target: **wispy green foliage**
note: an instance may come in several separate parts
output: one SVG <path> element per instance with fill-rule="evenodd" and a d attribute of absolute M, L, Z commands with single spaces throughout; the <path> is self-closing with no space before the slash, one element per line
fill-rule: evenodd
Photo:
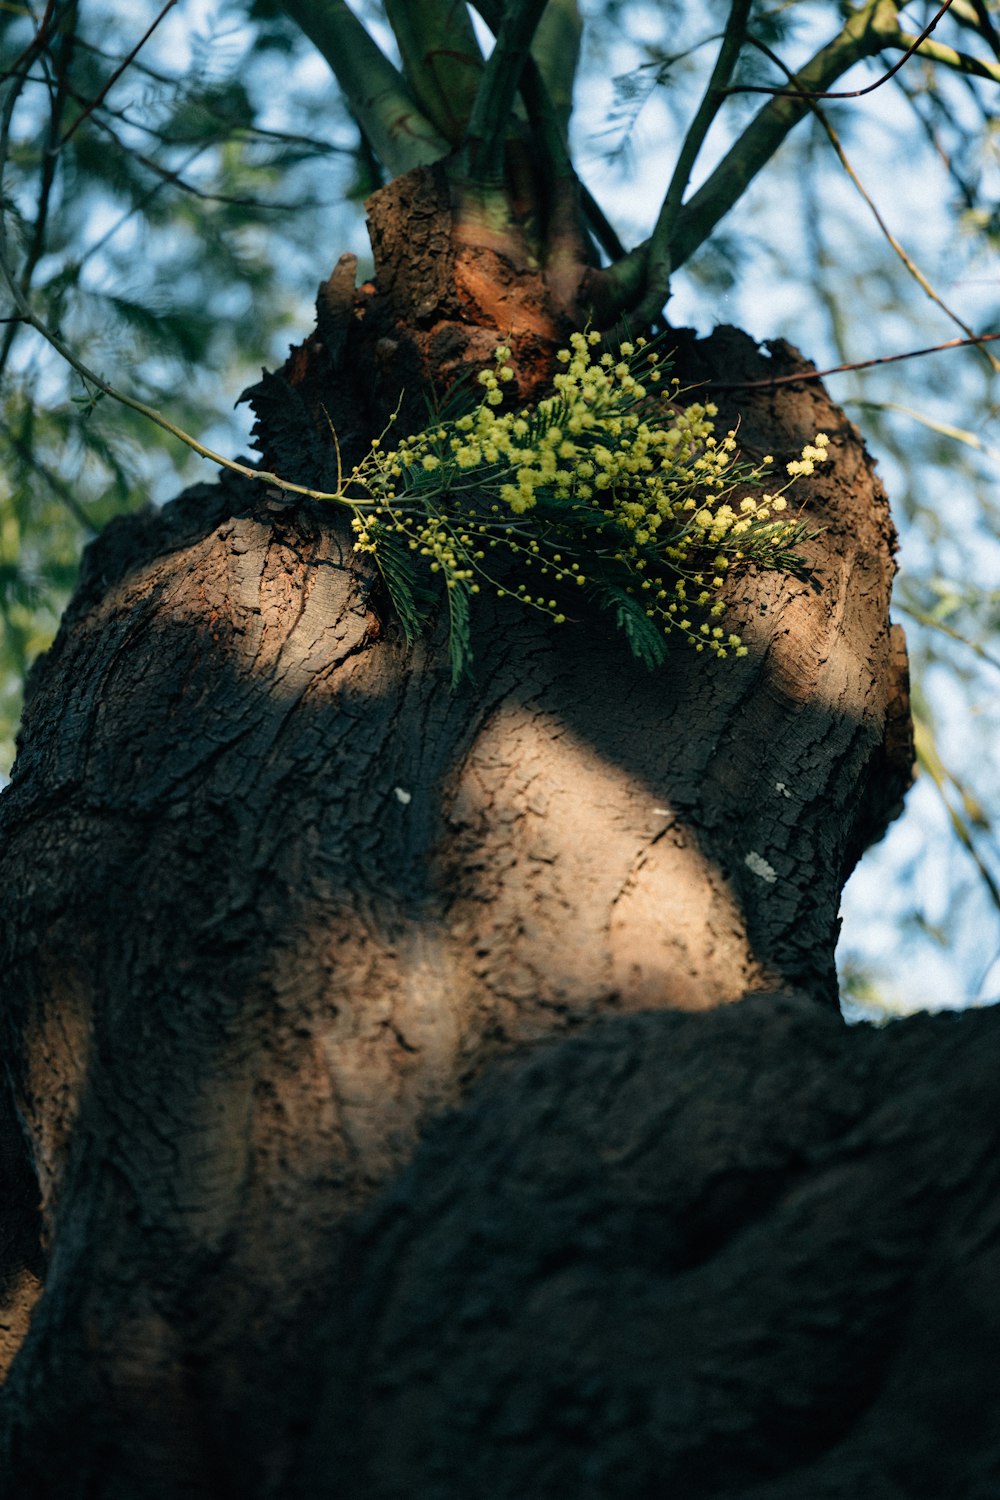
<path fill-rule="evenodd" d="M 321 173 L 347 175 L 360 147 L 356 130 L 342 110 L 315 124 L 304 108 L 289 131 L 264 121 L 267 61 L 255 80 L 245 72 L 247 54 L 263 56 L 264 33 L 239 34 L 221 10 L 199 35 L 179 12 L 164 23 L 95 108 L 90 107 L 160 9 L 91 0 L 55 7 L 56 24 L 29 53 L 37 32 L 28 11 L 9 6 L 0 13 L 0 51 L 11 74 L 0 82 L 5 254 L 33 309 L 100 373 L 119 380 L 196 434 L 227 424 L 234 395 L 256 366 L 274 359 L 279 328 L 302 329 L 279 270 L 312 244 L 311 218 L 339 194 Z M 52 637 L 84 543 L 112 514 L 177 490 L 193 471 L 176 445 L 134 415 L 91 400 L 79 377 L 48 356 L 35 333 L 16 321 L 8 299 L 0 298 L 0 569 L 0 755 L 9 766 L 23 670 Z M 273 49 L 282 37 L 301 54 L 306 42 L 283 16 L 268 34 Z"/>

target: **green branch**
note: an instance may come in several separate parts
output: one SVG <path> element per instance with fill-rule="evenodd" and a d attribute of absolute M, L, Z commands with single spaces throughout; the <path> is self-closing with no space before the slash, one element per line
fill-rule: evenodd
<path fill-rule="evenodd" d="M 810 97 L 810 107 L 842 166 L 869 209 L 880 231 L 907 271 L 924 292 L 963 333 L 972 339 L 976 337 L 973 328 L 962 320 L 944 301 L 891 230 L 875 202 L 864 186 L 847 156 L 839 136 L 819 103 Z M 791 79 L 793 75 L 776 54 L 761 41 L 754 39 L 754 43 L 767 58 Z M 978 346 L 986 362 L 995 371 L 1000 371 L 1000 361 L 983 346 Z"/>
<path fill-rule="evenodd" d="M 550 9 L 565 13 L 566 7 L 562 0 L 549 0 L 549 7 L 544 12 L 530 51 L 524 58 L 520 89 L 532 131 L 532 146 L 539 153 L 542 176 L 551 184 L 560 179 L 575 179 L 575 171 L 567 148 L 567 134 L 560 107 L 554 101 L 543 65 L 534 54 L 540 42 L 543 61 L 546 54 L 546 48 L 554 44 L 553 28 L 547 25 Z M 495 36 L 499 36 L 504 16 L 503 0 L 476 0 L 476 7 Z M 556 87 L 564 93 L 572 94 L 572 74 L 566 72 L 566 59 L 562 59 L 561 70 L 552 64 L 550 75 L 556 74 Z M 576 57 L 574 53 L 572 61 L 574 69 Z M 576 0 L 570 0 L 574 10 Z"/>
<path fill-rule="evenodd" d="M 996 58 L 1000 59 L 1000 36 L 989 14 L 984 0 L 953 0 L 949 13 L 951 19 L 977 34 L 990 49 Z"/>
<path fill-rule="evenodd" d="M 503 151 L 510 117 L 533 37 L 548 0 L 508 0 L 498 27 L 495 46 L 486 65 L 469 120 L 462 152 L 462 171 L 470 182 L 487 187 L 501 183 L 503 175 Z"/>
<path fill-rule="evenodd" d="M 449 144 L 422 113 L 400 73 L 383 54 L 344 0 L 282 0 L 284 10 L 318 48 L 337 78 L 350 109 L 383 164 L 393 176 L 433 162 L 448 154 Z"/>
<path fill-rule="evenodd" d="M 1000 84 L 1000 64 L 979 59 L 928 38 L 916 47 L 916 55 L 969 76 L 979 77 Z M 894 50 L 907 50 L 917 42 L 917 37 L 900 31 L 895 38 L 885 44 Z"/>
<path fill-rule="evenodd" d="M 721 219 L 732 208 L 797 123 L 809 112 L 809 101 L 785 93 L 766 104 L 692 199 L 680 211 L 670 246 L 672 266 L 678 268 L 707 239 Z M 903 0 L 871 0 L 851 16 L 837 37 L 814 56 L 794 78 L 793 87 L 806 94 L 823 92 L 856 63 L 890 46 L 898 36 L 897 14 Z"/>
<path fill-rule="evenodd" d="M 763 107 L 694 196 L 675 213 L 666 256 L 672 271 L 680 267 L 707 238 L 747 189 L 797 123 L 809 112 L 810 105 L 805 97 L 795 97 L 789 90 L 773 98 Z M 792 80 L 793 87 L 804 95 L 823 92 L 857 62 L 894 44 L 899 36 L 897 16 L 903 0 L 872 0 L 852 14 L 836 38 L 814 55 Z M 645 241 L 603 273 L 600 295 L 603 305 L 620 310 L 633 308 L 649 282 L 650 241 Z"/>
<path fill-rule="evenodd" d="M 751 0 L 733 0 L 718 56 L 702 100 L 684 140 L 668 189 L 647 248 L 645 270 L 645 291 L 634 316 L 638 326 L 645 326 L 659 315 L 668 296 L 672 269 L 671 246 L 675 225 L 693 168 L 712 124 L 727 96 L 726 92 L 744 43 Z"/>
<path fill-rule="evenodd" d="M 481 52 L 464 0 L 384 0 L 386 16 L 398 42 L 407 81 L 421 110 L 442 136 L 455 146 L 461 139 L 472 109 L 484 66 Z"/>
<path fill-rule="evenodd" d="M 568 138 L 569 123 L 572 111 L 575 77 L 579 58 L 583 24 L 577 0 L 550 0 L 538 25 L 531 49 L 531 54 L 537 66 L 548 97 L 554 109 L 564 140 Z"/>
<path fill-rule="evenodd" d="M 533 165 L 541 181 L 547 209 L 544 246 L 547 281 L 556 300 L 566 308 L 574 307 L 576 294 L 588 254 L 583 222 L 589 222 L 597 239 L 612 257 L 625 253 L 600 208 L 579 181 L 567 146 L 567 131 L 582 24 L 575 0 L 549 0 L 524 63 L 519 86 L 530 126 L 530 150 Z M 476 9 L 498 37 L 504 18 L 503 0 L 476 0 Z"/>

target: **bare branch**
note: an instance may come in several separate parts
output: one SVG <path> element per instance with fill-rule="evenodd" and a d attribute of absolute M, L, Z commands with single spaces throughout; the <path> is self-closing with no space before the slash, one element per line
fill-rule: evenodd
<path fill-rule="evenodd" d="M 167 0 L 161 10 L 141 38 L 113 72 L 96 97 L 87 103 L 86 107 L 69 128 L 59 145 L 64 147 L 73 136 L 80 125 L 103 101 L 114 85 L 127 69 L 143 46 L 169 12 L 176 4 L 178 0 Z"/>
<path fill-rule="evenodd" d="M 0 430 L 11 449 L 22 463 L 45 482 L 58 500 L 85 531 L 88 538 L 96 534 L 96 527 L 70 488 L 63 479 L 39 458 L 32 444 L 25 440 L 24 435 L 15 433 L 8 423 L 1 422 Z"/>
<path fill-rule="evenodd" d="M 969 800 L 967 791 L 962 781 L 943 762 L 939 753 L 932 725 L 926 716 L 914 713 L 914 742 L 918 764 L 930 777 L 948 813 L 954 832 L 976 866 L 983 883 L 995 908 L 1000 912 L 1000 888 L 976 847 L 970 825 L 973 820 L 966 817 Z M 948 791 L 949 783 L 964 806 L 961 812 L 954 806 Z"/>
<path fill-rule="evenodd" d="M 809 98 L 810 106 L 826 135 L 842 166 L 871 212 L 881 232 L 908 272 L 926 294 L 962 332 L 971 338 L 975 338 L 974 330 L 948 307 L 902 245 L 891 232 L 878 207 L 865 188 L 849 160 L 837 133 L 827 116 L 815 99 Z M 753 44 L 791 78 L 792 74 L 770 48 L 758 40 L 752 38 Z M 1000 363 L 991 352 L 983 348 L 982 352 L 985 360 L 995 372 L 1000 371 Z"/>
<path fill-rule="evenodd" d="M 857 362 L 845 363 L 822 370 L 802 371 L 755 381 L 729 382 L 709 382 L 713 390 L 767 389 L 788 384 L 810 383 L 834 374 L 854 371 L 924 356 L 955 348 L 983 345 L 1000 339 L 1000 331 L 966 338 L 949 340 L 936 345 L 893 355 L 888 355 Z"/>
<path fill-rule="evenodd" d="M 6 283 L 22 321 L 34 328 L 61 357 L 94 390 L 135 412 L 170 434 L 195 453 L 219 466 L 253 481 L 261 482 L 285 492 L 309 498 L 340 503 L 355 509 L 362 508 L 365 502 L 348 498 L 341 492 L 322 492 L 285 480 L 273 473 L 256 469 L 225 457 L 204 445 L 154 408 L 117 388 L 85 364 L 57 333 L 36 315 L 18 285 L 7 260 L 5 233 L 0 215 L 0 274 Z"/>
<path fill-rule="evenodd" d="M 864 97 L 880 88 L 897 74 L 907 61 L 923 44 L 952 5 L 953 0 L 945 0 L 928 25 L 918 37 L 910 38 L 902 58 L 873 83 L 857 90 L 815 93 L 813 99 L 842 100 Z M 770 94 L 774 97 L 796 97 L 798 91 L 793 89 L 785 90 L 763 85 L 739 85 L 734 88 L 733 92 Z"/>
<path fill-rule="evenodd" d="M 38 205 L 31 236 L 20 277 L 20 288 L 24 294 L 28 294 L 37 265 L 44 253 L 49 212 L 57 162 L 56 149 L 64 110 L 69 96 L 68 73 L 75 41 L 76 10 L 73 6 L 68 16 L 68 23 L 56 36 L 56 75 L 54 88 L 50 87 L 50 106 L 45 148 L 43 152 L 38 192 Z M 13 108 L 35 56 L 43 53 L 48 37 L 48 25 L 51 18 L 51 6 L 47 8 L 32 45 L 22 55 L 19 72 L 15 73 L 0 135 L 0 183 L 7 160 L 7 145 Z M 15 321 L 6 328 L 0 349 L 0 377 L 6 368 L 12 347 L 19 330 Z"/>
<path fill-rule="evenodd" d="M 680 210 L 670 245 L 671 262 L 675 271 L 707 238 L 810 108 L 803 94 L 819 94 L 857 62 L 881 51 L 897 33 L 897 13 L 903 0 L 872 0 L 850 16 L 838 36 L 821 49 L 795 76 L 794 87 L 764 106 L 699 190 Z"/>
<path fill-rule="evenodd" d="M 980 644 L 952 628 L 944 622 L 906 602 L 901 601 L 898 597 L 894 597 L 893 608 L 909 616 L 922 626 L 936 631 L 944 635 L 949 639 L 961 644 L 991 666 L 1000 672 L 1000 658 L 993 655 Z"/>
<path fill-rule="evenodd" d="M 96 115 L 91 116 L 94 126 L 108 136 L 122 152 L 156 176 L 163 186 L 173 186 L 202 201 L 228 204 L 232 206 L 290 212 L 303 208 L 303 203 L 277 200 L 267 201 L 251 196 L 219 193 L 199 187 L 181 176 L 190 164 L 219 142 L 205 142 L 177 168 L 167 168 L 154 158 L 127 145 L 109 122 Z M 126 218 L 150 201 L 151 195 L 147 195 L 127 213 Z M 122 219 L 114 228 L 121 227 Z"/>
<path fill-rule="evenodd" d="M 5 70 L 3 76 L 7 78 L 23 76 L 47 44 L 50 30 L 55 20 L 55 0 L 46 0 L 45 9 L 33 37 L 16 60 Z"/>
<path fill-rule="evenodd" d="M 780 92 L 764 106 L 692 198 L 678 208 L 674 216 L 667 253 L 671 273 L 677 270 L 709 236 L 809 109 L 806 94 L 818 95 L 857 62 L 882 50 L 898 33 L 897 14 L 904 0 L 871 0 L 851 15 L 837 36 L 815 54 L 793 79 L 794 87 Z M 595 290 L 606 313 L 634 308 L 651 281 L 647 273 L 651 241 L 646 240 L 595 278 Z"/>
<path fill-rule="evenodd" d="M 995 83 L 1000 83 L 1000 64 L 982 60 L 938 42 L 920 40 L 900 31 L 895 40 L 886 44 L 891 47 L 907 47 L 907 55 L 914 52 L 930 61 L 971 77 L 979 77 Z"/>

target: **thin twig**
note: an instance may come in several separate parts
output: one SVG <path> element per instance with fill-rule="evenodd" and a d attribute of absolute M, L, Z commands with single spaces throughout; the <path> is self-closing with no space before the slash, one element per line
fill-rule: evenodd
<path fill-rule="evenodd" d="M 984 647 L 944 623 L 910 605 L 905 604 L 898 599 L 893 600 L 893 609 L 901 611 L 924 627 L 938 631 L 950 639 L 963 645 L 996 670 L 1000 671 L 1000 660 L 987 651 Z"/>
<path fill-rule="evenodd" d="M 976 866 L 994 907 L 1000 912 L 1000 888 L 977 848 L 966 820 L 953 806 L 947 790 L 948 782 L 964 801 L 965 789 L 954 774 L 942 763 L 930 726 L 918 718 L 914 722 L 916 752 L 919 765 L 926 771 L 934 785 L 948 813 L 954 832 Z"/>
<path fill-rule="evenodd" d="M 4 255 L 0 233 L 0 271 L 24 322 L 29 323 L 83 379 L 93 389 L 141 415 L 174 437 L 198 455 L 245 478 L 308 498 L 336 502 L 355 509 L 362 508 L 368 503 L 350 498 L 339 492 L 322 492 L 283 479 L 271 472 L 259 470 L 226 458 L 210 449 L 149 405 L 117 389 L 83 362 L 54 331 L 49 328 L 33 311 L 18 286 Z"/>
<path fill-rule="evenodd" d="M 908 272 L 926 294 L 962 332 L 971 338 L 975 337 L 973 329 L 948 307 L 902 245 L 891 232 L 876 204 L 867 191 L 847 157 L 837 132 L 813 97 L 804 95 L 825 133 L 841 164 L 870 210 L 881 232 Z M 794 76 L 781 59 L 762 41 L 751 37 L 751 42 L 776 66 L 783 70 L 791 82 L 795 82 Z M 984 348 L 983 355 L 994 372 L 1000 371 L 1000 361 Z"/>
<path fill-rule="evenodd" d="M 47 0 L 44 12 L 33 37 L 16 60 L 0 76 L 4 79 L 17 76 L 30 65 L 46 45 L 49 29 L 54 18 L 55 0 Z"/>
<path fill-rule="evenodd" d="M 165 4 L 139 41 L 113 72 L 98 94 L 87 106 L 74 122 L 60 142 L 60 149 L 65 146 L 85 119 L 98 107 L 170 10 L 176 5 L 177 0 L 166 0 Z"/>
<path fill-rule="evenodd" d="M 11 81 L 0 109 L 0 205 L 7 202 L 3 179 L 8 159 L 10 133 L 14 112 L 28 77 L 29 69 L 43 48 L 52 5 L 50 3 L 31 44 L 24 49 L 15 68 L 7 76 Z M 7 325 L 0 355 L 0 374 L 7 359 L 18 330 L 17 324 L 24 319 L 6 319 Z M 7 224 L 13 217 L 11 213 L 0 211 L 0 253 L 6 254 Z"/>
<path fill-rule="evenodd" d="M 783 97 L 769 98 L 710 175 L 681 209 L 670 249 L 675 271 L 708 237 L 716 225 L 745 192 L 749 184 L 804 115 L 808 107 L 800 92 L 790 91 Z M 866 4 L 849 15 L 838 35 L 822 48 L 796 73 L 796 88 L 817 98 L 859 60 L 883 49 L 884 37 L 877 25 L 881 0 L 867 0 Z"/>
<path fill-rule="evenodd" d="M 921 41 L 918 37 L 915 44 L 919 43 L 919 55 L 929 61 L 949 68 L 963 76 L 967 83 L 970 78 L 979 77 L 995 84 L 1000 81 L 1000 66 L 996 63 L 987 62 L 942 43 L 934 41 Z M 898 40 L 888 45 L 908 46 L 914 40 L 909 34 L 900 32 Z"/>
<path fill-rule="evenodd" d="M 850 99 L 859 98 L 871 93 L 881 87 L 895 75 L 931 34 L 952 4 L 954 0 L 945 0 L 923 32 L 912 41 L 896 64 L 872 84 L 858 90 L 818 92 L 811 95 L 812 99 Z M 763 85 L 735 85 L 728 91 L 733 92 L 769 94 L 773 97 L 799 97 L 798 91 L 781 89 Z"/>
<path fill-rule="evenodd" d="M 683 141 L 667 191 L 648 243 L 643 297 L 632 315 L 636 326 L 644 327 L 658 317 L 668 296 L 672 269 L 670 247 L 675 225 L 693 169 L 709 131 L 727 96 L 727 89 L 745 40 L 750 0 L 733 0 L 717 58 L 701 101 Z"/>
<path fill-rule="evenodd" d="M 954 441 L 959 442 L 979 453 L 993 463 L 1000 464 L 1000 450 L 984 442 L 978 434 L 941 421 L 911 407 L 891 401 L 874 401 L 859 397 L 846 397 L 843 403 L 865 408 L 869 410 L 897 412 L 929 430 Z"/>
<path fill-rule="evenodd" d="M 706 382 L 714 390 L 768 389 L 780 385 L 811 382 L 836 374 L 869 368 L 931 354 L 955 348 L 983 344 L 1000 339 L 1000 331 L 968 338 L 951 340 L 929 347 L 852 363 L 847 363 L 821 370 L 806 371 L 759 380 L 736 382 Z"/>
<path fill-rule="evenodd" d="M 315 205 L 281 201 L 266 202 L 258 198 L 220 193 L 201 188 L 179 176 L 194 157 L 175 169 L 166 168 L 153 158 L 129 146 L 109 122 L 94 114 L 93 124 L 111 139 L 120 150 L 161 179 L 165 185 L 173 185 L 201 201 L 219 203 L 240 207 L 287 212 L 294 212 L 305 206 Z M 194 154 L 199 156 L 219 142 L 209 142 Z"/>
<path fill-rule="evenodd" d="M 57 161 L 56 148 L 63 115 L 70 92 L 68 74 L 75 42 L 75 25 L 76 15 L 75 7 L 69 30 L 60 37 L 54 88 L 51 93 L 51 105 L 47 130 L 48 142 L 43 152 L 36 212 L 31 238 L 21 271 L 20 285 L 26 295 L 30 289 L 33 275 L 45 249 L 46 232 Z M 5 333 L 0 351 L 0 379 L 5 371 L 18 328 L 12 323 Z"/>
<path fill-rule="evenodd" d="M 60 476 L 51 470 L 31 449 L 24 439 L 13 432 L 7 423 L 0 423 L 0 432 L 4 433 L 13 451 L 23 463 L 47 483 L 58 501 L 62 504 L 89 536 L 95 535 L 97 527 Z"/>

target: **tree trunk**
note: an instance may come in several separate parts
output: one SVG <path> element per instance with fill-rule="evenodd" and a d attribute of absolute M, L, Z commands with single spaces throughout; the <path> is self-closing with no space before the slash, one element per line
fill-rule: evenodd
<path fill-rule="evenodd" d="M 854 860 L 897 811 L 910 769 L 904 645 L 887 621 L 894 538 L 886 502 L 857 432 L 814 382 L 719 398 L 722 428 L 739 419 L 743 451 L 787 460 L 824 429 L 835 462 L 808 482 L 811 577 L 746 574 L 732 605 L 750 655 L 724 664 L 679 648 L 662 671 L 646 673 L 604 623 L 557 629 L 502 602 L 484 603 L 474 634 L 477 685 L 450 690 L 441 637 L 407 649 L 337 511 L 227 479 L 192 490 L 161 512 L 115 521 L 91 548 L 57 642 L 33 675 L 13 783 L 2 798 L 3 1055 L 41 1199 L 40 1241 L 22 1159 L 12 1148 L 6 1347 L 14 1352 L 41 1281 L 45 1284 L 3 1393 L 0 1472 L 18 1497 L 317 1496 L 336 1482 L 361 1497 L 660 1493 L 651 1463 L 689 1496 L 814 1459 L 855 1418 L 821 1414 L 880 1320 L 881 1244 L 899 1199 L 907 1271 L 893 1276 L 885 1316 L 898 1332 L 924 1222 L 884 1164 L 910 1161 L 875 1108 L 877 1077 L 899 1087 L 888 1038 L 846 1034 L 834 1012 L 838 896 Z M 316 436 L 332 419 L 348 458 L 362 451 L 409 380 L 403 420 L 432 378 L 448 380 L 511 336 L 530 400 L 548 377 L 567 317 L 529 265 L 453 226 L 432 172 L 396 184 L 373 204 L 377 282 L 352 293 L 346 266 L 321 289 L 319 332 L 255 393 L 263 445 L 271 461 L 323 467 Z M 676 335 L 676 370 L 688 381 L 753 381 L 806 368 L 795 351 L 722 329 L 704 343 Z M 867 1278 L 863 1319 L 848 1329 L 827 1377 L 807 1375 L 855 1274 Z M 798 1214 L 791 1281 L 744 1224 L 759 1214 L 768 1233 Z M 820 1292 L 843 1178 L 846 1234 L 860 1235 L 826 1301 Z M 431 1117 L 460 1104 L 484 1070 L 492 1078 L 399 1179 Z M 684 1122 L 691 1075 L 713 1126 L 703 1159 Z M 616 1080 L 635 1078 L 646 1110 L 623 1145 Z M 615 1165 L 654 1150 L 666 1197 Z M 489 1192 L 506 1227 L 481 1318 L 476 1290 L 493 1265 Z M 766 1301 L 787 1366 L 754 1348 Z M 725 1290 L 682 1276 L 725 1253 Z M 514 1169 L 510 1217 L 492 1165 L 509 1150 Z M 511 1073 L 503 1055 L 565 1039 Z M 594 1249 L 579 1287 L 573 1267 L 593 1220 Z M 938 1033 L 922 1022 L 908 1029 L 918 1059 Z M 379 1211 L 357 1220 L 374 1193 L 399 1178 Z M 878 1222 L 867 1240 L 855 1217 L 873 1201 Z M 397 1299 L 392 1265 L 418 1265 Z M 674 1017 L 757 996 L 727 1014 Z M 554 1329 L 581 1322 L 557 1360 Z M 928 1144 L 921 1183 L 944 1170 Z M 830 1206 L 810 1218 L 799 1190 Z M 851 1414 L 877 1377 L 863 1372 Z"/>

